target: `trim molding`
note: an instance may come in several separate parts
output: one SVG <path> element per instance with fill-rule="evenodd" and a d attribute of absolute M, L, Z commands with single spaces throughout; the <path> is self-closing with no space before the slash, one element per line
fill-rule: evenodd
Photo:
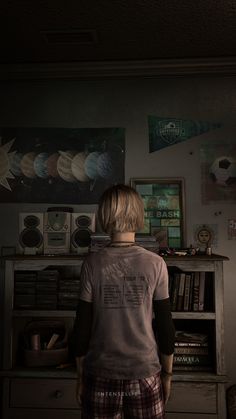
<path fill-rule="evenodd" d="M 229 58 L 193 59 L 182 59 L 130 61 L 79 62 L 63 63 L 49 63 L 27 64 L 0 64 L 0 80 L 10 81 L 31 80 L 50 80 L 54 79 L 77 80 L 133 78 L 155 78 L 160 77 L 206 75 L 219 75 L 232 76 L 236 75 L 236 56 Z"/>

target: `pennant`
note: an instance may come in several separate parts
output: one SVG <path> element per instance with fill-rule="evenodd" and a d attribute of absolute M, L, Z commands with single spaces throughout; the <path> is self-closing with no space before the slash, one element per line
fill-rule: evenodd
<path fill-rule="evenodd" d="M 187 140 L 193 137 L 195 137 L 207 132 L 212 129 L 214 129 L 222 127 L 222 124 L 218 123 L 213 123 L 202 121 L 185 120 L 173 118 L 163 118 L 152 116 L 148 116 L 149 136 L 149 151 L 150 153 L 161 149 Z"/>

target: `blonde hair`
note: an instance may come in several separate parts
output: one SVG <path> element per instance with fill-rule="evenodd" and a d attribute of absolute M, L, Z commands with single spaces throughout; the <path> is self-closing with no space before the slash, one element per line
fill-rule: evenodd
<path fill-rule="evenodd" d="M 143 202 L 139 194 L 130 186 L 120 184 L 108 188 L 103 194 L 100 200 L 98 210 L 98 219 L 103 230 L 105 232 L 111 235 L 116 232 L 134 232 L 143 228 L 144 222 L 144 207 Z"/>

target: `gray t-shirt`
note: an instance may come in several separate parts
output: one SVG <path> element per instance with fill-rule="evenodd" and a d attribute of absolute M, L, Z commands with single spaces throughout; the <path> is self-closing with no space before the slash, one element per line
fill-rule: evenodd
<path fill-rule="evenodd" d="M 161 257 L 139 246 L 121 248 L 115 247 L 107 247 L 96 253 L 90 254 L 84 262 L 81 274 L 81 280 L 80 299 L 93 303 L 93 322 L 89 349 L 84 361 L 84 368 L 86 372 L 97 376 L 118 379 L 135 379 L 149 377 L 160 370 L 160 365 L 156 343 L 152 327 L 153 310 L 152 301 L 168 298 L 168 276 L 166 264 Z"/>

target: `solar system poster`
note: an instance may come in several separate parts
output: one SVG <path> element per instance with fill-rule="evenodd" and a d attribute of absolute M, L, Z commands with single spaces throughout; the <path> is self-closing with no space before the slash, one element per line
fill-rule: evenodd
<path fill-rule="evenodd" d="M 201 173 L 202 179 L 201 183 L 202 189 L 202 200 L 203 204 L 208 204 L 212 202 L 221 201 L 232 203 L 236 203 L 236 144 L 226 142 L 221 144 L 215 143 L 216 144 L 211 143 L 202 145 L 200 150 L 201 160 Z"/>
<path fill-rule="evenodd" d="M 104 190 L 113 184 L 125 182 L 125 128 L 0 128 L 0 202 L 8 203 L 13 202 L 31 203 L 96 204 Z"/>

